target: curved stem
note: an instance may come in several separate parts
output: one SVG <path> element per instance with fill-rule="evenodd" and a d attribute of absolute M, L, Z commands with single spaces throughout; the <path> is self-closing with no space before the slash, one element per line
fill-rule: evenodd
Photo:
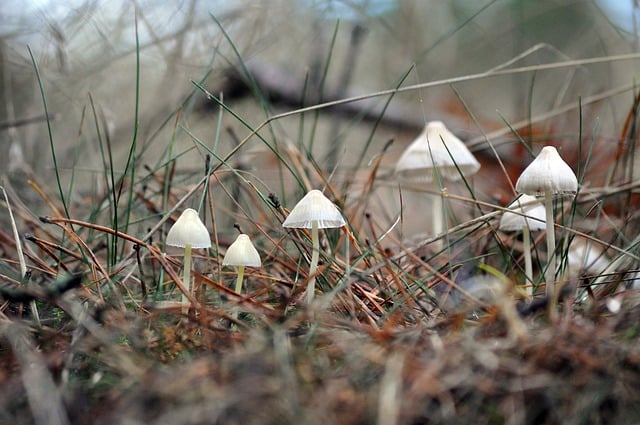
<path fill-rule="evenodd" d="M 553 193 L 549 191 L 545 191 L 545 198 L 546 222 L 546 230 L 547 254 L 548 258 L 546 272 L 545 270 L 546 290 L 546 294 L 550 301 L 552 300 L 555 294 L 555 243 L 555 233 L 553 207 Z M 555 306 L 550 306 L 550 309 L 555 309 Z"/>
<path fill-rule="evenodd" d="M 191 244 L 187 244 L 185 247 L 184 263 L 183 276 L 183 283 L 188 293 L 191 294 L 191 284 L 190 280 L 191 270 L 191 254 L 192 248 Z M 182 294 L 183 313 L 188 313 L 189 305 L 189 301 L 185 293 Z"/>
<path fill-rule="evenodd" d="M 317 268 L 319 257 L 319 244 L 318 223 L 316 219 L 312 223 L 312 227 L 311 231 L 312 235 L 312 255 L 310 265 L 310 269 L 309 274 L 310 276 L 307 287 L 307 301 L 309 305 L 313 301 L 315 293 L 315 283 L 316 279 L 315 276 Z"/>

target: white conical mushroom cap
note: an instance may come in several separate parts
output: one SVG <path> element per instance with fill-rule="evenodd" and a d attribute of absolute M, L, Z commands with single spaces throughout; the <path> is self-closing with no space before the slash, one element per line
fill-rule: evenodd
<path fill-rule="evenodd" d="M 541 195 L 548 191 L 555 194 L 562 193 L 576 193 L 578 186 L 577 179 L 572 169 L 559 155 L 555 147 L 551 146 L 545 146 L 539 154 L 521 174 L 516 183 L 516 190 L 521 193 L 525 193 L 531 195 Z"/>
<path fill-rule="evenodd" d="M 433 121 L 428 123 L 423 131 L 405 151 L 397 162 L 395 171 L 399 179 L 410 180 L 433 181 L 434 167 L 438 167 L 438 171 L 443 178 L 452 181 L 461 180 L 461 175 L 470 176 L 476 173 L 480 169 L 480 164 L 460 139 L 450 132 L 441 121 Z"/>
<path fill-rule="evenodd" d="M 198 214 L 194 209 L 187 208 L 183 212 L 170 229 L 166 238 L 166 244 L 171 246 L 184 247 L 189 244 L 193 248 L 209 248 L 211 245 L 210 236 L 206 227 L 202 222 Z"/>
<path fill-rule="evenodd" d="M 543 204 L 534 197 L 524 194 L 506 207 L 519 213 L 526 214 L 526 218 L 522 215 L 509 212 L 504 213 L 500 220 L 499 229 L 503 231 L 520 231 L 527 227 L 531 231 L 546 230 L 545 215 L 545 208 Z"/>
<path fill-rule="evenodd" d="M 342 215 L 336 205 L 331 202 L 321 191 L 315 189 L 310 191 L 297 203 L 283 223 L 283 227 L 294 228 L 311 228 L 313 221 L 317 221 L 318 228 L 335 228 L 344 226 L 346 223 Z"/>
<path fill-rule="evenodd" d="M 228 248 L 222 262 L 223 265 L 241 266 L 260 267 L 261 265 L 261 260 L 258 252 L 252 243 L 249 237 L 245 234 L 240 234 L 237 238 Z"/>

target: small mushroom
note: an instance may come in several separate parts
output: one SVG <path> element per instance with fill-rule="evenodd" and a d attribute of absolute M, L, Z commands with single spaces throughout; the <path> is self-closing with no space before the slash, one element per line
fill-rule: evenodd
<path fill-rule="evenodd" d="M 308 192 L 294 207 L 283 223 L 283 227 L 288 228 L 310 228 L 312 237 L 312 257 L 310 263 L 309 279 L 307 287 L 307 301 L 309 304 L 313 301 L 315 293 L 315 275 L 319 258 L 319 239 L 318 228 L 337 228 L 347 225 L 337 206 L 330 201 L 321 191 L 315 189 Z"/>
<path fill-rule="evenodd" d="M 532 296 L 533 273 L 532 269 L 531 248 L 530 231 L 546 230 L 544 205 L 534 197 L 529 195 L 523 194 L 506 207 L 518 213 L 510 212 L 505 212 L 500 220 L 499 229 L 506 232 L 519 231 L 523 231 L 523 240 L 525 264 L 526 291 L 528 297 Z"/>
<path fill-rule="evenodd" d="M 479 170 L 480 164 L 462 141 L 455 136 L 441 121 L 433 121 L 428 123 L 423 131 L 408 147 L 403 153 L 396 164 L 395 171 L 399 181 L 413 181 L 433 183 L 442 191 L 442 180 L 453 181 L 461 180 L 463 176 L 471 176 Z M 445 221 L 443 212 L 442 195 L 433 197 L 432 210 L 433 232 L 437 235 L 443 232 Z"/>
<path fill-rule="evenodd" d="M 561 194 L 574 194 L 578 188 L 577 179 L 572 169 L 560 156 L 554 146 L 545 146 L 538 155 L 521 174 L 516 183 L 516 190 L 521 193 L 537 196 L 544 195 L 544 200 L 547 231 L 546 235 L 548 263 L 545 273 L 546 287 L 546 294 L 552 301 L 556 295 L 555 284 L 555 233 L 553 207 L 554 196 Z M 550 311 L 555 308 L 550 301 Z"/>
<path fill-rule="evenodd" d="M 166 242 L 167 245 L 183 248 L 185 249 L 184 260 L 183 282 L 186 288 L 187 292 L 191 293 L 191 285 L 190 281 L 191 267 L 191 252 L 192 248 L 198 249 L 211 247 L 210 235 L 206 227 L 201 220 L 197 212 L 190 208 L 186 208 L 167 233 Z M 188 311 L 188 298 L 184 293 L 182 296 L 182 304 L 184 305 L 183 312 Z"/>
<path fill-rule="evenodd" d="M 240 234 L 237 238 L 228 248 L 221 265 L 237 266 L 238 267 L 235 291 L 237 294 L 241 294 L 242 285 L 243 281 L 244 269 L 246 266 L 251 267 L 261 267 L 261 260 L 258 252 L 252 243 L 249 237 L 245 234 Z"/>

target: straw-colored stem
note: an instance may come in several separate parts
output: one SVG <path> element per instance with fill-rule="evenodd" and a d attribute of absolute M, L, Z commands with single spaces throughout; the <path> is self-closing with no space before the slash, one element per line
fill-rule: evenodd
<path fill-rule="evenodd" d="M 525 287 L 527 297 L 531 299 L 533 292 L 533 276 L 532 265 L 530 231 L 526 224 L 523 230 L 524 259 L 525 261 Z"/>
<path fill-rule="evenodd" d="M 553 207 L 553 193 L 549 191 L 545 191 L 546 229 L 547 255 L 548 259 L 545 273 L 546 289 L 546 294 L 550 303 L 554 300 L 555 290 L 555 233 Z M 555 309 L 555 304 L 549 307 L 550 311 Z"/>
<path fill-rule="evenodd" d="M 239 267 L 238 265 L 237 276 L 236 284 L 235 288 L 235 292 L 240 296 L 241 292 L 243 284 L 243 278 L 244 274 L 245 266 L 241 265 Z"/>
<path fill-rule="evenodd" d="M 187 292 L 191 295 L 191 278 L 190 280 L 191 272 L 191 255 L 192 247 L 190 243 L 185 246 L 184 262 L 183 279 L 183 283 Z M 188 313 L 189 305 L 189 301 L 186 294 L 183 292 L 182 297 L 183 313 Z"/>
<path fill-rule="evenodd" d="M 311 231 L 312 235 L 312 255 L 310 265 L 310 269 L 309 273 L 310 277 L 308 282 L 307 291 L 307 300 L 308 304 L 311 304 L 314 298 L 315 292 L 315 283 L 316 279 L 315 276 L 317 268 L 319 257 L 319 244 L 318 223 L 316 219 L 312 223 L 312 227 Z"/>

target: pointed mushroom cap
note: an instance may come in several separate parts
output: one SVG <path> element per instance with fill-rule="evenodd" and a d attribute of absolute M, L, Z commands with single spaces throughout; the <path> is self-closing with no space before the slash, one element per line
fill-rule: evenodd
<path fill-rule="evenodd" d="M 480 167 L 479 163 L 463 142 L 447 129 L 441 121 L 433 121 L 428 123 L 422 133 L 411 143 L 398 160 L 395 170 L 398 177 L 403 180 L 416 180 L 429 182 L 433 180 L 434 167 L 438 167 L 438 171 L 443 178 L 452 181 L 461 180 L 461 175 L 470 176 L 476 173 Z"/>
<path fill-rule="evenodd" d="M 260 267 L 261 265 L 261 260 L 258 252 L 252 243 L 249 237 L 245 234 L 240 234 L 237 238 L 228 248 L 222 262 L 223 265 L 241 266 Z"/>
<path fill-rule="evenodd" d="M 548 191 L 555 194 L 564 193 L 576 193 L 578 186 L 577 178 L 570 166 L 560 157 L 555 147 L 551 146 L 545 146 L 538 155 L 521 174 L 516 183 L 516 190 L 521 193 L 525 193 L 531 195 L 541 195 Z"/>
<path fill-rule="evenodd" d="M 505 211 L 500 220 L 499 229 L 503 231 L 520 231 L 527 226 L 530 231 L 546 230 L 546 225 L 545 218 L 546 218 L 544 205 L 534 197 L 529 195 L 523 194 L 506 207 L 523 214 L 526 214 L 526 218 L 521 215 Z M 536 220 L 530 219 L 529 217 L 535 218 Z"/>
<path fill-rule="evenodd" d="M 283 227 L 290 228 L 311 228 L 313 221 L 317 221 L 318 228 L 335 228 L 344 226 L 346 223 L 342 215 L 336 205 L 331 202 L 321 191 L 315 189 L 310 191 L 297 203 L 283 223 Z"/>
<path fill-rule="evenodd" d="M 171 246 L 184 247 L 188 244 L 193 248 L 209 248 L 211 245 L 210 236 L 206 227 L 202 222 L 197 212 L 190 208 L 186 208 L 170 229 L 166 238 L 166 244 Z"/>

